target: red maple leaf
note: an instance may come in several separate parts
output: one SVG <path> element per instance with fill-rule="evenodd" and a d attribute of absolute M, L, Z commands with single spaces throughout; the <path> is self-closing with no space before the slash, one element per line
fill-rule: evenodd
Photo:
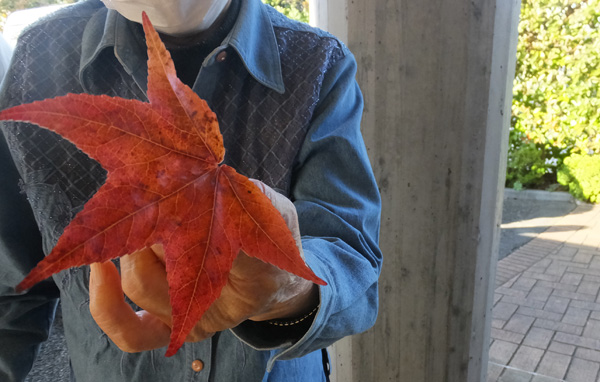
<path fill-rule="evenodd" d="M 172 60 L 150 22 L 144 13 L 143 22 L 148 48 L 148 103 L 115 97 L 72 94 L 14 107 L 0 113 L 0 119 L 30 122 L 58 133 L 101 164 L 108 172 L 106 181 L 66 228 L 50 254 L 36 266 L 18 286 L 17 290 L 25 290 L 51 275 L 67 268 L 104 261 L 135 252 L 155 244 L 163 244 L 172 310 L 173 326 L 167 356 L 175 354 L 193 327 L 219 295 L 226 282 L 234 260 L 240 251 L 321 285 L 327 285 L 307 267 L 283 218 L 257 186 L 227 165 L 221 165 L 225 152 L 216 117 L 207 104 L 177 78 Z"/>

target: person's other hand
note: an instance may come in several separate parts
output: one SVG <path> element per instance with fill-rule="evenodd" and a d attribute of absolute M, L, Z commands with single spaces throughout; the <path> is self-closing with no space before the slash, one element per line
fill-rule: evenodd
<path fill-rule="evenodd" d="M 120 349 L 129 352 L 136 352 L 164 347 L 169 343 L 171 328 L 171 311 L 162 246 L 154 246 L 120 258 L 121 276 L 112 262 L 92 264 L 90 280 L 90 311 L 97 324 Z M 217 332 L 232 328 L 249 319 L 257 321 L 298 317 L 312 310 L 318 303 L 318 287 L 313 283 L 249 256 L 241 252 L 234 262 L 226 285 L 222 290 L 221 295 L 206 312 L 187 337 L 188 342 L 202 341 Z M 301 251 L 301 244 L 295 208 L 291 201 L 258 181 L 253 181 L 261 188 L 284 217 Z M 123 292 L 142 310 L 135 313 L 125 301 Z"/>

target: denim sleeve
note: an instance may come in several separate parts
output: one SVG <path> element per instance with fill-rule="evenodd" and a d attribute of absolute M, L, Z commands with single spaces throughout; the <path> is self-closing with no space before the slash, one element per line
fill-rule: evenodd
<path fill-rule="evenodd" d="M 292 187 L 292 196 L 298 213 L 306 262 L 317 275 L 326 281 L 329 285 L 320 287 L 320 308 L 311 326 L 298 342 L 280 345 L 272 354 L 269 370 L 275 360 L 285 360 L 299 357 L 329 345 L 343 337 L 367 330 L 375 323 L 378 307 L 378 281 L 382 259 L 378 244 L 381 206 L 379 193 L 369 161 L 360 130 L 363 102 L 362 95 L 355 80 L 356 64 L 353 56 L 349 53 L 326 74 L 318 103 L 305 141 L 301 149 Z M 257 349 L 277 348 L 272 341 L 266 341 L 247 332 L 242 327 L 234 330 L 242 339 Z"/>
<path fill-rule="evenodd" d="M 23 381 L 31 368 L 41 342 L 47 339 L 51 323 L 53 319 L 58 299 L 58 289 L 52 280 L 46 280 L 23 294 L 16 293 L 14 288 L 43 256 L 40 234 L 29 205 L 24 195 L 20 193 L 19 184 L 20 178 L 14 165 L 2 133 L 0 133 L 0 302 L 0 381 L 7 382 Z"/>

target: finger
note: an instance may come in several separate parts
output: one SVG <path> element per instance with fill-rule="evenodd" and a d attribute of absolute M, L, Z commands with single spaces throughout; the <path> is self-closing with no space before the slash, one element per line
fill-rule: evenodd
<path fill-rule="evenodd" d="M 154 253 L 164 265 L 165 263 L 165 257 L 164 248 L 162 244 L 155 244 L 151 246 L 152 251 L 154 251 Z"/>
<path fill-rule="evenodd" d="M 124 293 L 137 305 L 148 312 L 157 317 L 167 325 L 171 326 L 171 309 L 168 290 L 168 286 L 165 265 L 152 249 L 147 248 L 135 253 L 122 257 L 120 261 L 121 269 L 121 282 Z"/>
<path fill-rule="evenodd" d="M 114 264 L 110 261 L 105 263 L 95 263 L 91 265 L 89 289 L 90 295 L 90 313 L 98 325 L 111 340 L 122 350 L 126 352 L 136 352 L 154 349 L 166 346 L 169 342 L 170 328 L 154 316 L 144 311 L 136 313 L 125 301 L 118 272 Z"/>
<path fill-rule="evenodd" d="M 235 327 L 252 316 L 263 313 L 267 301 L 264 297 L 276 288 L 277 280 L 276 274 L 282 271 L 271 265 L 250 257 L 241 252 L 235 260 L 229 275 L 228 283 L 224 286 L 218 299 L 210 306 L 196 326 L 194 330 L 201 330 L 208 333 L 218 332 Z"/>
<path fill-rule="evenodd" d="M 228 297 L 230 293 L 225 286 L 222 291 L 220 298 L 213 303 L 193 329 L 188 339 L 192 338 L 195 342 L 199 339 L 206 338 L 214 334 L 237 326 L 244 321 L 250 316 L 245 310 L 239 300 L 234 300 Z M 238 305 L 233 307 L 230 301 L 234 301 Z"/>
<path fill-rule="evenodd" d="M 126 256 L 121 257 L 121 274 L 123 290 L 128 297 L 137 305 L 170 327 L 172 326 L 171 306 L 168 291 L 168 285 L 166 277 L 166 271 L 164 263 L 164 252 L 161 245 L 156 245 Z M 186 342 L 198 342 L 213 336 L 216 331 L 206 331 L 203 325 L 197 324 L 186 338 Z"/>

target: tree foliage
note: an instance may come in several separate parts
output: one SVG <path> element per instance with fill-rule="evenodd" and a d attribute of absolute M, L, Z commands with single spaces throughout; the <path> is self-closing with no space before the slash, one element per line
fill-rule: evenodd
<path fill-rule="evenodd" d="M 9 13 L 18 10 L 39 7 L 56 4 L 72 3 L 74 1 L 50 0 L 0 0 L 0 10 L 4 13 Z"/>
<path fill-rule="evenodd" d="M 562 184 L 569 187 L 569 191 L 578 199 L 595 203 L 600 203 L 600 155 L 587 155 L 575 154 L 565 159 L 564 163 L 559 170 L 558 175 L 558 181 Z"/>
<path fill-rule="evenodd" d="M 517 181 L 525 180 L 523 184 L 534 187 L 547 184 L 544 178 L 551 175 L 555 182 L 557 170 L 564 158 L 573 153 L 600 154 L 600 102 L 597 97 L 600 79 L 600 0 L 523 0 L 519 33 L 517 67 L 514 85 L 513 104 L 507 183 L 510 187 Z M 523 156 L 518 150 L 526 150 L 536 163 L 544 162 L 545 171 L 537 171 L 537 176 L 522 180 L 510 165 Z"/>
<path fill-rule="evenodd" d="M 296 20 L 308 23 L 309 19 L 308 8 L 308 1 L 300 0 L 263 0 L 263 2 L 274 7 L 276 9 L 288 17 Z"/>
<path fill-rule="evenodd" d="M 6 20 L 9 14 L 15 11 L 32 8 L 40 7 L 57 4 L 67 4 L 75 2 L 75 0 L 0 0 L 0 30 L 3 30 Z"/>

